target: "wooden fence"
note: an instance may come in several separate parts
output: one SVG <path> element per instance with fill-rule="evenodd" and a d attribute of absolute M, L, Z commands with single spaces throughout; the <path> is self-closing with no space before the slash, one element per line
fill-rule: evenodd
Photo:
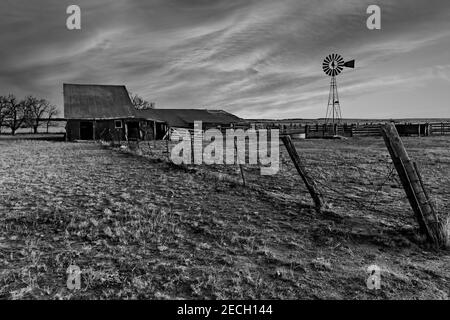
<path fill-rule="evenodd" d="M 347 123 L 336 125 L 333 129 L 333 125 L 319 124 L 299 124 L 295 126 L 278 126 L 270 125 L 264 128 L 265 129 L 280 129 L 281 133 L 293 136 L 300 135 L 307 139 L 316 138 L 323 138 L 332 137 L 335 131 L 339 136 L 350 137 L 371 137 L 382 136 L 381 129 L 382 123 L 348 124 Z M 423 123 L 419 124 L 407 123 L 399 123 L 395 124 L 397 130 L 400 136 L 433 136 L 450 135 L 450 122 L 443 122 L 441 123 Z M 169 135 L 174 138 L 177 136 L 184 135 L 187 130 L 193 135 L 193 129 L 175 128 L 171 128 Z M 250 129 L 247 127 L 237 127 L 234 129 Z M 226 128 L 222 128 L 223 133 L 225 133 Z M 263 129 L 262 126 L 257 129 Z"/>
<path fill-rule="evenodd" d="M 430 128 L 430 135 L 450 135 L 450 123 L 433 123 L 429 124 Z"/>
<path fill-rule="evenodd" d="M 282 133 L 291 135 L 298 134 L 304 134 L 305 138 L 324 138 L 333 136 L 335 132 L 340 136 L 349 137 L 362 137 L 381 136 L 381 129 L 382 123 L 378 123 L 376 124 L 340 124 L 335 126 L 322 124 L 306 125 L 293 128 L 281 128 Z M 400 136 L 435 136 L 450 135 L 450 122 L 443 122 L 441 123 L 423 123 L 417 124 L 409 123 L 401 123 L 395 124 L 397 130 Z"/>

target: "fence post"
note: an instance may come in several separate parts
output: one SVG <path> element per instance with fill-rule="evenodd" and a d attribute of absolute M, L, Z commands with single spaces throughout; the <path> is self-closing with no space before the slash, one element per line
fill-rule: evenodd
<path fill-rule="evenodd" d="M 170 160 L 170 156 L 169 143 L 169 138 L 167 138 L 166 141 L 166 152 L 167 160 Z"/>
<path fill-rule="evenodd" d="M 234 148 L 236 156 L 236 160 L 239 167 L 242 179 L 243 186 L 245 187 L 246 185 L 246 181 L 244 173 L 243 167 L 240 161 L 238 152 L 237 143 L 236 139 L 234 139 Z M 244 160 L 245 163 L 245 158 Z M 245 155 L 243 156 L 245 157 Z"/>
<path fill-rule="evenodd" d="M 98 140 L 96 138 L 96 121 L 94 118 L 93 123 L 93 141 L 94 141 Z"/>
<path fill-rule="evenodd" d="M 301 160 L 289 135 L 281 136 L 281 139 L 285 146 L 298 172 L 306 186 L 308 191 L 310 194 L 314 202 L 316 210 L 319 212 L 321 211 L 323 205 L 323 201 L 322 196 L 318 190 L 316 185 L 314 181 L 308 174 Z"/>
<path fill-rule="evenodd" d="M 399 176 L 410 204 L 414 212 L 421 231 L 431 243 L 438 247 L 442 247 L 446 245 L 447 237 L 442 221 L 438 217 L 432 204 L 429 200 L 428 195 L 424 187 L 420 174 L 416 165 L 410 158 L 396 129 L 394 124 L 390 123 L 382 126 L 382 133 L 386 145 Z"/>

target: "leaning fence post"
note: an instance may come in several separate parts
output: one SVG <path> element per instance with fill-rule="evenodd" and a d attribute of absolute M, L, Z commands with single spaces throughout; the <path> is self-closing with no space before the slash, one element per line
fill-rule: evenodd
<path fill-rule="evenodd" d="M 298 172 L 305 184 L 314 202 L 316 210 L 319 212 L 321 211 L 323 205 L 323 201 L 322 196 L 318 190 L 316 185 L 313 179 L 309 175 L 306 170 L 304 165 L 301 160 L 289 135 L 281 136 L 281 139 L 285 146 Z"/>
<path fill-rule="evenodd" d="M 415 164 L 410 158 L 396 129 L 394 124 L 390 123 L 382 126 L 382 132 L 385 142 L 401 181 L 410 204 L 414 212 L 421 231 L 427 238 L 430 242 L 439 247 L 445 246 L 447 241 L 447 234 L 443 222 L 439 219 L 424 187 L 421 177 Z"/>

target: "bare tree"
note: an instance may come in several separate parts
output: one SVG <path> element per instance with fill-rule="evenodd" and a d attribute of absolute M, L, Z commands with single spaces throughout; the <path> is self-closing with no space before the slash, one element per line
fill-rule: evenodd
<path fill-rule="evenodd" d="M 130 92 L 129 94 L 131 101 L 133 105 L 137 110 L 141 110 L 154 109 L 154 103 L 149 102 L 137 94 L 134 94 Z"/>
<path fill-rule="evenodd" d="M 43 120 L 45 115 L 49 110 L 51 106 L 47 100 L 43 99 L 39 99 L 32 96 L 28 96 L 25 101 L 26 115 L 26 120 L 27 124 L 33 128 L 33 132 L 36 134 L 38 130 L 39 125 Z"/>
<path fill-rule="evenodd" d="M 20 101 L 13 95 L 11 94 L 4 98 L 5 114 L 4 125 L 10 129 L 13 136 L 16 132 L 22 125 L 26 120 L 27 116 L 26 111 L 26 101 Z"/>
<path fill-rule="evenodd" d="M 58 115 L 59 111 L 56 106 L 52 105 L 49 105 L 47 111 L 47 133 L 49 133 L 49 128 L 51 121 L 51 119 Z"/>
<path fill-rule="evenodd" d="M 0 96 L 0 134 L 2 129 L 2 128 L 5 124 L 5 120 L 7 113 L 7 98 L 4 96 Z"/>

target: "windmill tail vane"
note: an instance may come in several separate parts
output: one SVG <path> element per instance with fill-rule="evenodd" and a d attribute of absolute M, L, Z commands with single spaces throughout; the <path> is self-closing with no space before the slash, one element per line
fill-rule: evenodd
<path fill-rule="evenodd" d="M 351 60 L 344 63 L 345 68 L 346 67 L 351 68 L 355 68 L 355 60 Z"/>

